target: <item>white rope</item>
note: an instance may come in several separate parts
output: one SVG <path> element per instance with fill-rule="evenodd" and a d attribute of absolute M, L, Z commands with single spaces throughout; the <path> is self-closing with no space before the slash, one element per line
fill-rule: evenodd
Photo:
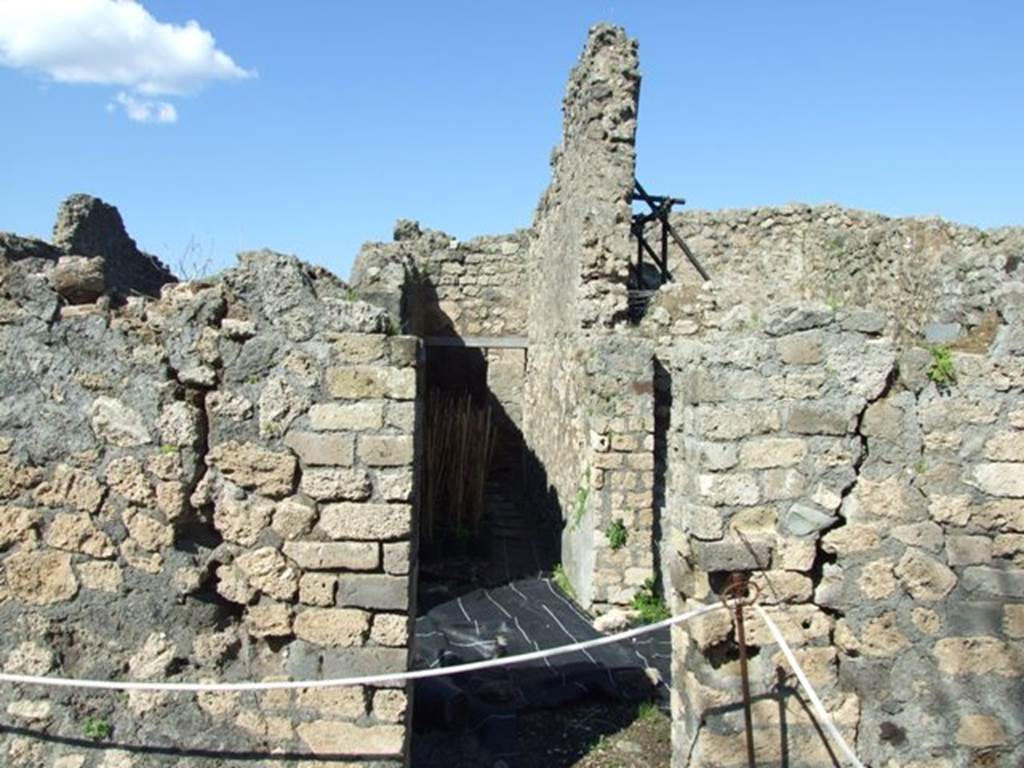
<path fill-rule="evenodd" d="M 346 686 L 394 684 L 406 681 L 448 676 L 539 660 L 620 642 L 681 623 L 726 607 L 721 603 L 701 607 L 664 620 L 613 635 L 518 655 L 491 659 L 454 666 L 357 677 L 296 681 L 279 681 L 232 683 L 183 683 L 87 680 L 68 678 L 0 673 L 0 682 L 55 687 L 132 691 L 212 693 L 242 692 L 340 687 Z"/>
<path fill-rule="evenodd" d="M 812 704 L 821 722 L 852 765 L 856 768 L 865 768 L 854 752 L 840 733 L 834 723 L 801 667 L 778 627 L 760 605 L 755 603 L 753 607 L 778 645 Z"/>

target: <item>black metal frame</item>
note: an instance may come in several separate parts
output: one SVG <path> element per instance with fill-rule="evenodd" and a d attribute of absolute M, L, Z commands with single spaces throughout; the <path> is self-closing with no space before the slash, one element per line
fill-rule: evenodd
<path fill-rule="evenodd" d="M 679 246 L 691 264 L 705 281 L 711 278 L 670 222 L 670 214 L 673 206 L 686 204 L 684 199 L 665 196 L 648 194 L 641 184 L 635 180 L 635 186 L 631 201 L 646 203 L 650 210 L 645 213 L 635 213 L 632 218 L 631 232 L 637 241 L 637 254 L 634 268 L 638 283 L 643 270 L 645 254 L 658 269 L 662 285 L 673 279 L 668 264 L 669 239 Z M 654 221 L 660 223 L 659 250 L 655 249 L 650 243 L 645 232 L 646 226 Z"/>

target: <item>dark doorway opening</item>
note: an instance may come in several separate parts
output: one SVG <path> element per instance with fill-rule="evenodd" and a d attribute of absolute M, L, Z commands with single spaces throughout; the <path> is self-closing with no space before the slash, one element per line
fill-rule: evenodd
<path fill-rule="evenodd" d="M 424 494 L 420 532 L 420 611 L 448 596 L 479 587 L 493 586 L 550 571 L 558 561 L 559 535 L 528 509 L 525 483 L 527 451 L 521 427 L 523 384 L 527 351 L 522 348 L 495 348 L 464 346 L 449 342 L 427 347 L 424 459 Z"/>

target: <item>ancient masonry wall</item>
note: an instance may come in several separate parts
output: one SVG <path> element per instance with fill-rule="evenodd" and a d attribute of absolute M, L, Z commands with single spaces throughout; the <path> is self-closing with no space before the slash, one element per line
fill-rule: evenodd
<path fill-rule="evenodd" d="M 347 286 L 320 270 L 268 251 L 243 255 L 238 267 L 212 280 L 165 287 L 161 300 L 134 298 L 114 311 L 106 297 L 73 306 L 51 286 L 76 284 L 39 243 L 7 238 L 3 262 L 4 302 L 0 312 L 0 608 L 0 663 L 7 672 L 117 680 L 234 681 L 318 678 L 405 670 L 409 659 L 410 607 L 414 604 L 417 392 L 417 339 L 386 335 L 387 314 L 365 303 L 349 301 Z M 405 763 L 409 706 L 403 687 L 353 688 L 257 694 L 120 694 L 5 686 L 0 693 L 9 728 L 0 735 L 0 754 L 6 766 L 248 765 L 252 754 L 286 754 L 392 767 Z"/>
<path fill-rule="evenodd" d="M 630 199 L 634 182 L 636 113 L 639 81 L 635 44 L 617 27 L 594 27 L 580 61 L 571 75 L 565 99 L 563 142 L 553 155 L 553 181 L 538 206 L 529 253 L 530 302 L 528 319 L 529 351 L 526 374 L 524 428 L 527 444 L 547 474 L 533 483 L 545 498 L 537 500 L 563 521 L 562 562 L 583 605 L 629 602 L 639 577 L 633 569 L 651 565 L 649 484 L 638 481 L 634 473 L 653 460 L 648 438 L 653 429 L 650 360 L 630 363 L 624 372 L 612 367 L 625 358 L 618 340 L 627 309 L 626 279 L 629 260 Z M 611 553 L 605 533 L 612 520 L 637 521 L 623 549 Z M 639 404 L 631 399 L 629 385 L 612 398 L 604 384 L 622 383 L 631 376 L 648 394 Z M 629 571 L 629 585 L 623 585 L 623 570 Z"/>
<path fill-rule="evenodd" d="M 352 287 L 358 295 L 388 307 L 396 318 L 402 318 L 403 331 L 421 336 L 525 336 L 528 302 L 526 291 L 526 256 L 528 233 L 518 232 L 502 236 L 478 237 L 462 243 L 442 232 L 421 229 L 416 222 L 401 220 L 396 225 L 393 243 L 366 243 L 357 257 L 352 274 Z"/>
<path fill-rule="evenodd" d="M 665 549 L 675 610 L 716 599 L 727 573 L 746 570 L 845 735 L 866 763 L 912 765 L 1018 764 L 1024 752 L 1024 724 L 1019 706 L 1024 672 L 1024 562 L 1021 557 L 1024 438 L 1021 404 L 1024 387 L 1024 285 L 1006 282 L 993 299 L 997 323 L 984 331 L 984 352 L 954 352 L 955 382 L 936 383 L 931 352 L 883 334 L 893 323 L 881 312 L 805 304 L 770 308 L 755 325 L 734 325 L 736 314 L 707 312 L 700 332 L 677 343 L 672 358 L 673 402 Z M 674 765 L 746 765 L 734 629 L 724 612 L 674 632 Z M 810 719 L 791 676 L 776 677 L 782 656 L 752 612 L 747 618 L 758 760 L 796 765 L 832 765 L 827 744 Z"/>
<path fill-rule="evenodd" d="M 873 306 L 887 315 L 890 333 L 900 332 L 907 340 L 923 333 L 932 344 L 954 340 L 959 333 L 992 324 L 995 295 L 1007 279 L 1021 279 L 1024 256 L 1024 230 L 1017 228 L 983 230 L 934 218 L 896 218 L 834 206 L 791 205 L 740 210 L 690 211 L 675 215 L 673 221 L 710 272 L 723 301 L 732 305 L 743 304 L 756 311 L 774 303 L 811 298 L 836 307 Z M 696 279 L 691 269 L 677 269 L 677 279 L 694 283 Z"/>

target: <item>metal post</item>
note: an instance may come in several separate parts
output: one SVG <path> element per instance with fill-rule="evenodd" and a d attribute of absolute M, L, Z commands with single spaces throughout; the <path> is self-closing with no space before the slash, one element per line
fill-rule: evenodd
<path fill-rule="evenodd" d="M 739 655 L 745 726 L 746 746 L 749 768 L 756 768 L 752 720 L 751 699 L 749 681 L 747 652 L 743 612 L 748 594 L 747 575 L 736 571 L 731 577 L 728 591 L 734 600 L 736 631 Z"/>

